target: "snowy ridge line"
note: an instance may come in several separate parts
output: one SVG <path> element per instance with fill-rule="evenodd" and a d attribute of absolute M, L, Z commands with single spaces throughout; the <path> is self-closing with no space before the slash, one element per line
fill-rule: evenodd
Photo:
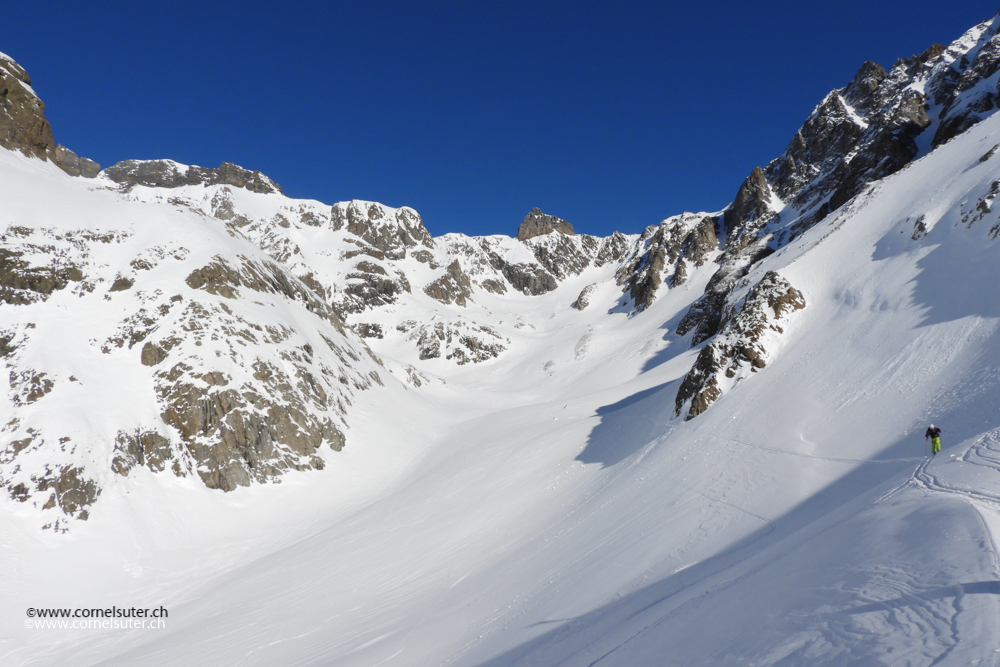
<path fill-rule="evenodd" d="M 854 459 L 813 455 L 774 448 L 730 438 L 725 438 L 713 434 L 706 433 L 702 434 L 721 442 L 741 445 L 775 453 L 804 458 L 834 462 L 843 463 L 866 464 L 886 464 L 914 462 L 924 460 L 923 457 L 916 457 L 889 459 Z"/>

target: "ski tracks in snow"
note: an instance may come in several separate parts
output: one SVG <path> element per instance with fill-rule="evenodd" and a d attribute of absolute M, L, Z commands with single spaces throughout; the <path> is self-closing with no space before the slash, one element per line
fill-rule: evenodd
<path fill-rule="evenodd" d="M 710 434 L 702 434 L 721 442 L 740 445 L 773 453 L 822 461 L 850 464 L 894 464 L 921 461 L 920 457 L 899 458 L 891 459 L 857 459 L 822 456 L 780 449 L 730 438 L 726 438 Z"/>
<path fill-rule="evenodd" d="M 943 466 L 960 463 L 1000 472 L 1000 431 L 995 430 L 980 436 L 958 456 L 938 462 L 934 456 L 928 456 L 920 463 L 908 479 L 875 501 L 873 505 L 879 504 L 894 496 L 908 486 L 916 486 L 930 493 L 944 494 L 964 499 L 974 511 L 989 544 L 984 546 L 990 555 L 994 578 L 1000 580 L 1000 557 L 998 553 L 996 540 L 984 513 L 1000 515 L 1000 494 L 990 493 L 981 489 L 973 489 L 971 484 L 948 481 L 948 469 L 940 470 Z M 964 603 L 965 587 L 961 583 L 956 587 L 953 605 L 954 612 L 949 619 L 940 619 L 949 624 L 951 644 L 931 662 L 930 666 L 944 664 L 960 644 L 959 618 L 965 610 Z"/>
<path fill-rule="evenodd" d="M 563 660 L 562 664 L 585 664 L 590 667 L 602 664 L 621 649 L 665 623 L 680 610 L 742 581 L 772 564 L 788 553 L 774 553 L 742 571 L 726 577 L 725 571 L 747 562 L 746 556 L 716 568 L 663 597 L 652 601 L 629 614 L 629 618 L 636 622 L 645 614 L 655 614 L 625 636 L 606 637 L 604 641 L 588 642 Z M 699 434 L 729 445 L 737 445 L 777 454 L 854 465 L 920 462 L 906 480 L 873 502 L 868 507 L 880 504 L 896 495 L 906 487 L 914 485 L 933 493 L 955 494 L 965 498 L 973 508 L 988 540 L 987 548 L 991 557 L 993 574 L 1000 581 L 1000 558 L 995 539 L 983 514 L 989 508 L 1000 511 L 1000 495 L 951 484 L 931 467 L 935 462 L 932 457 L 917 457 L 886 459 L 855 459 L 821 456 L 785 450 L 712 434 Z M 949 645 L 938 655 L 927 655 L 928 665 L 944 665 L 960 643 L 959 618 L 966 610 L 963 598 L 968 591 L 959 583 L 952 607 L 954 612 L 942 614 L 928 605 L 919 604 L 920 610 L 914 610 L 923 632 L 932 631 Z M 1000 431 L 981 436 L 959 457 L 938 465 L 959 461 L 1000 471 Z M 754 539 L 754 544 L 769 536 L 777 527 L 774 521 L 733 503 L 710 496 L 696 488 L 683 487 L 712 502 L 727 505 L 766 524 L 767 530 Z M 656 608 L 669 600 L 677 601 L 672 609 L 657 612 Z M 690 597 L 691 589 L 705 585 L 705 589 Z M 851 517 L 844 517 L 833 525 L 839 525 Z"/>

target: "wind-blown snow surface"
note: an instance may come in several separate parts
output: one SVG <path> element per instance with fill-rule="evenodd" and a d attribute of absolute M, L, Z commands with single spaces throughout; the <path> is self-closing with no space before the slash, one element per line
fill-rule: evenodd
<path fill-rule="evenodd" d="M 110 486 L 93 516 L 65 535 L 38 532 L 22 506 L 6 499 L 0 518 L 3 664 L 131 664 L 548 665 L 995 664 L 1000 613 L 1000 569 L 993 535 L 1000 527 L 1000 244 L 989 192 L 1000 175 L 1000 156 L 979 160 L 1000 141 L 1000 117 L 994 116 L 867 191 L 754 269 L 747 286 L 774 270 L 802 292 L 808 306 L 793 316 L 766 368 L 747 377 L 692 422 L 673 418 L 675 390 L 698 352 L 670 333 L 690 303 L 701 294 L 711 270 L 698 272 L 633 318 L 616 306 L 621 291 L 594 267 L 543 296 L 506 299 L 502 318 L 520 318 L 533 328 L 505 356 L 480 366 L 435 369 L 446 381 L 415 390 L 392 386 L 355 406 L 351 444 L 321 471 L 286 474 L 281 484 L 212 492 L 192 480 L 140 469 L 125 483 Z M 21 628 L 26 607 L 101 607 L 166 605 L 167 628 L 143 632 Z M 930 420 L 944 428 L 945 451 L 929 461 L 923 431 Z M 585 312 L 568 307 L 583 286 L 599 282 Z"/>

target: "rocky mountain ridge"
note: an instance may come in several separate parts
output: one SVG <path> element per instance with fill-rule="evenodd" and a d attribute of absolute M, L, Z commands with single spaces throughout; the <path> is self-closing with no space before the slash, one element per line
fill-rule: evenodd
<path fill-rule="evenodd" d="M 755 168 L 739 189 L 732 204 L 723 213 L 725 235 L 718 260 L 720 267 L 702 297 L 691 306 L 678 328 L 680 335 L 692 334 L 692 345 L 698 345 L 718 333 L 733 286 L 754 264 L 793 241 L 864 190 L 868 185 L 897 171 L 996 111 L 1000 88 L 1000 20 L 996 17 L 977 25 L 947 47 L 936 44 L 917 56 L 898 60 L 889 71 L 874 62 L 865 62 L 847 86 L 829 93 L 815 109 L 781 155 L 762 168 Z"/>
<path fill-rule="evenodd" d="M 184 165 L 168 160 L 126 160 L 115 164 L 102 171 L 102 175 L 116 183 L 128 186 L 143 185 L 150 187 L 174 188 L 186 185 L 230 185 L 261 193 L 282 193 L 280 186 L 258 171 L 247 170 L 232 163 L 224 162 L 216 169 Z"/>
<path fill-rule="evenodd" d="M 29 75 L 23 68 L 7 55 L 0 53 L 0 147 L 51 161 L 72 176 L 95 178 L 100 170 L 100 165 L 93 161 L 79 156 L 64 146 L 55 143 L 51 126 L 44 115 L 45 105 L 33 89 Z"/>
<path fill-rule="evenodd" d="M 139 468 L 199 478 L 207 487 L 225 489 L 278 480 L 287 471 L 321 468 L 350 441 L 351 407 L 361 393 L 384 395 L 441 386 L 460 369 L 496 364 L 537 341 L 542 320 L 524 316 L 526 304 L 541 302 L 585 316 L 647 317 L 673 291 L 687 311 L 663 337 L 688 348 L 704 344 L 676 389 L 675 417 L 691 420 L 770 362 L 786 329 L 811 298 L 762 262 L 865 193 L 874 181 L 891 175 L 994 112 L 1000 90 L 1000 40 L 996 19 L 978 25 L 948 47 L 936 46 L 889 69 L 865 62 L 850 84 L 825 96 L 779 158 L 753 170 L 724 211 L 673 215 L 637 234 L 577 235 L 571 223 L 533 208 L 513 236 L 430 235 L 417 211 L 357 200 L 332 204 L 290 198 L 266 175 L 225 162 L 215 170 L 163 160 L 126 160 L 103 170 L 54 144 L 41 104 L 22 68 L 0 57 L 4 89 L 0 134 L 7 150 L 52 162 L 69 174 L 94 179 L 33 183 L 12 156 L 4 156 L 9 180 L 37 198 L 23 200 L 0 235 L 0 353 L 9 372 L 9 389 L 0 430 L 0 486 L 13 498 L 53 514 L 49 527 L 65 527 L 66 517 L 86 518 L 102 489 Z M 122 369 L 130 396 L 104 389 L 100 377 L 38 362 L 53 345 Z M 67 395 L 99 393 L 130 408 L 96 430 L 86 431 L 81 415 L 52 420 Z M 89 312 L 86 338 L 52 322 L 62 312 Z M 572 354 L 585 357 L 589 332 L 582 335 Z M 60 193 L 57 201 L 32 209 L 49 191 Z M 105 219 L 113 203 L 128 212 Z M 136 220 L 157 221 L 161 229 L 137 225 Z"/>

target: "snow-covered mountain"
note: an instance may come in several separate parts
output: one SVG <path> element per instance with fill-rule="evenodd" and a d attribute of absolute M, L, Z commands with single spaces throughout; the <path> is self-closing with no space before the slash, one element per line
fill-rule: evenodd
<path fill-rule="evenodd" d="M 0 100 L 0 350 L 10 382 L 0 417 L 0 559 L 4 664 L 277 664 L 399 665 L 993 664 L 1000 572 L 993 535 L 1000 527 L 1000 218 L 993 205 L 1000 190 L 999 17 L 887 70 L 871 62 L 819 104 L 780 158 L 752 172 L 724 211 L 675 214 L 637 234 L 577 235 L 571 223 L 534 209 L 512 237 L 430 236 L 415 210 L 359 201 L 331 204 L 290 198 L 266 175 L 228 163 L 208 169 L 165 160 L 121 162 L 101 171 L 55 143 L 27 74 L 11 58 L 0 57 L 4 93 Z M 34 626 L 24 609 L 112 606 L 168 607 L 167 627 L 139 633 Z M 945 451 L 928 460 L 922 432 L 930 420 L 944 428 Z"/>

